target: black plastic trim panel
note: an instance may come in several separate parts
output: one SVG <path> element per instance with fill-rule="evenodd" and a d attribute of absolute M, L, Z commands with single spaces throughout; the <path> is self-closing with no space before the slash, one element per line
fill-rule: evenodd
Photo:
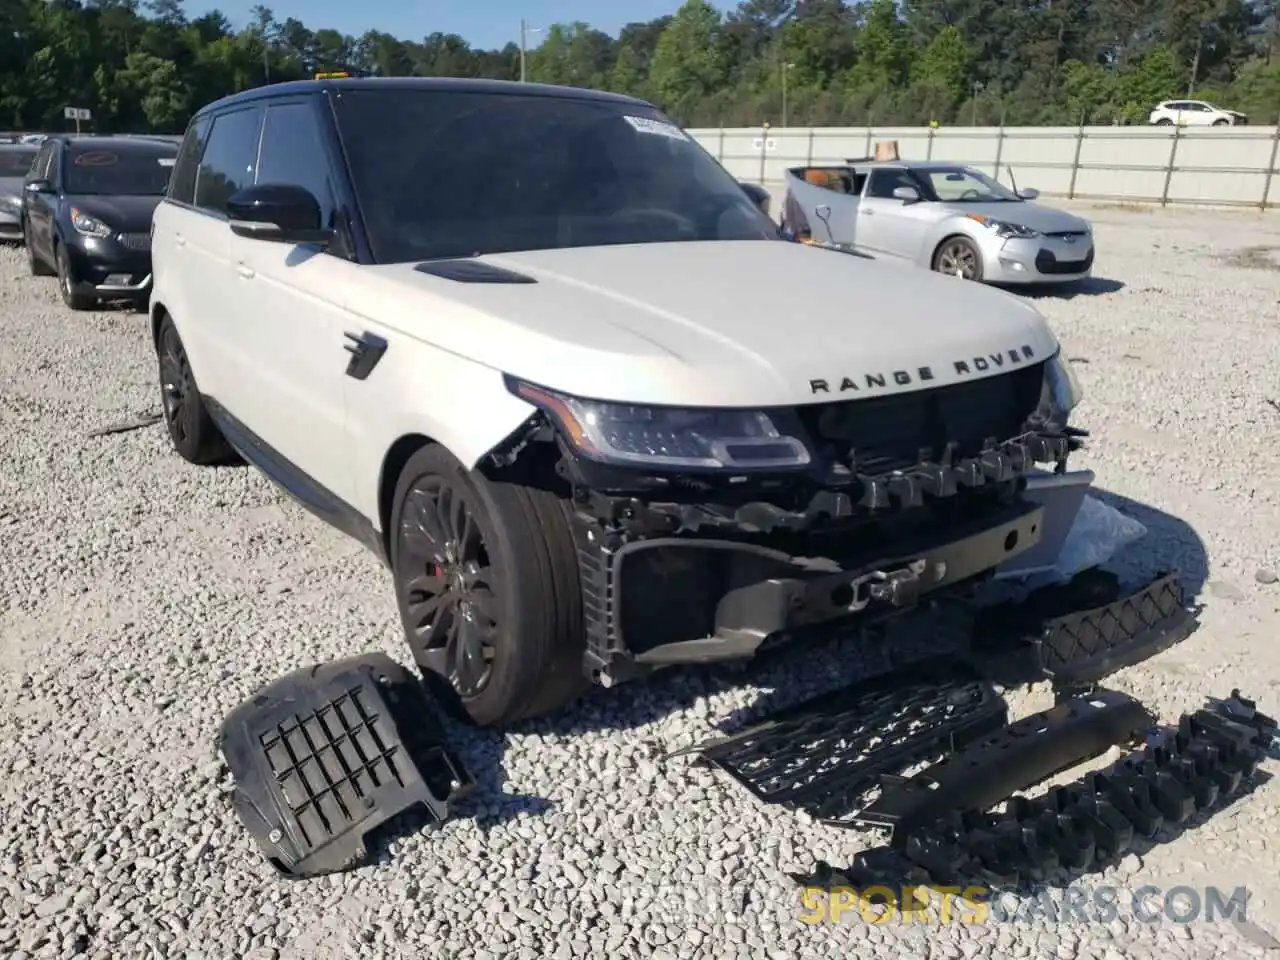
<path fill-rule="evenodd" d="M 463 283 L 506 284 L 534 284 L 538 282 L 535 278 L 478 260 L 441 260 L 420 263 L 413 268 L 417 272 Z"/>
<path fill-rule="evenodd" d="M 219 745 L 236 783 L 232 805 L 278 873 L 292 877 L 314 876 L 348 869 L 365 859 L 365 835 L 395 816 L 421 804 L 437 824 L 448 817 L 448 803 L 470 789 L 472 781 L 459 760 L 449 751 L 418 679 L 384 654 L 372 654 L 298 670 L 264 687 L 228 715 L 219 736 Z"/>
<path fill-rule="evenodd" d="M 964 664 L 944 657 L 912 665 L 908 682 L 893 674 L 861 681 L 770 715 L 734 736 L 692 748 L 700 763 L 711 766 L 733 779 L 761 802 L 782 805 L 835 824 L 843 824 L 856 813 L 862 801 L 880 786 L 882 776 L 951 753 L 1007 724 L 1007 708 L 990 685 L 974 676 Z"/>
<path fill-rule="evenodd" d="M 1050 709 L 1019 720 L 916 775 L 891 786 L 857 816 L 858 825 L 892 829 L 892 845 L 900 847 L 912 830 L 934 821 L 952 811 L 970 808 L 984 809 L 1063 770 L 1098 756 L 1113 746 L 1133 741 L 1151 728 L 1154 720 L 1140 702 L 1117 691 L 1100 691 L 1091 695 L 1067 699 Z"/>
<path fill-rule="evenodd" d="M 1013 797 L 997 813 L 974 809 L 955 811 L 910 833 L 898 850 L 883 846 L 860 854 L 842 870 L 820 861 L 811 873 L 792 875 L 802 885 L 827 889 L 907 884 L 1018 889 L 1039 883 L 1058 871 L 1080 871 L 1104 866 L 1132 848 L 1137 838 L 1155 838 L 1166 824 L 1180 824 L 1239 795 L 1255 779 L 1259 764 L 1274 747 L 1277 729 L 1275 720 L 1258 712 L 1254 703 L 1235 690 L 1227 700 L 1211 700 L 1205 708 L 1182 716 L 1177 726 L 1165 730 L 1141 751 L 1130 754 L 1106 770 L 1091 772 L 1071 784 L 1055 787 L 1039 798 Z"/>
<path fill-rule="evenodd" d="M 1034 594 L 1023 602 L 989 608 L 980 614 L 978 651 L 1003 671 L 1018 663 L 1029 673 L 1041 675 L 1066 686 L 1096 682 L 1124 667 L 1138 663 L 1182 641 L 1198 627 L 1197 610 L 1186 603 L 1179 571 L 1162 573 L 1131 594 L 1057 616 L 1040 617 L 1043 607 Z M 1049 587 L 1039 592 L 1049 595 L 1057 588 Z M 1051 604 L 1056 597 L 1046 596 Z"/>

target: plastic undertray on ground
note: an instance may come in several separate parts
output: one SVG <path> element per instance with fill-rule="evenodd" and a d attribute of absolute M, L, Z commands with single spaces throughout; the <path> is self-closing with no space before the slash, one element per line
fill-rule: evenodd
<path fill-rule="evenodd" d="M 277 872 L 290 877 L 314 876 L 349 869 L 366 859 L 366 835 L 395 816 L 419 807 L 426 810 L 435 825 L 447 819 L 449 803 L 474 785 L 459 759 L 446 748 L 443 732 L 419 679 L 383 654 L 371 654 L 297 670 L 262 688 L 225 717 L 218 744 L 236 782 L 232 802 L 240 818 Z"/>
<path fill-rule="evenodd" d="M 894 843 L 859 854 L 849 866 L 838 869 L 820 861 L 811 873 L 792 876 L 801 885 L 831 889 L 918 884 L 1018 889 L 1042 881 L 1058 871 L 1080 871 L 1107 864 L 1130 848 L 1137 837 L 1155 838 L 1165 826 L 1185 823 L 1192 815 L 1208 811 L 1242 792 L 1276 742 L 1276 723 L 1236 690 L 1226 700 L 1210 700 L 1206 708 L 1182 716 L 1177 725 L 1159 732 L 1147 745 L 1104 770 L 1090 772 L 1068 785 L 1053 787 L 1040 797 L 1012 796 L 996 807 L 967 806 L 962 798 L 932 809 L 936 817 L 916 819 L 904 830 L 895 830 Z M 968 763 L 963 753 L 954 759 Z"/>
<path fill-rule="evenodd" d="M 1138 590 L 1121 597 L 1115 576 L 1091 569 L 1066 585 L 1041 588 L 1021 602 L 1004 604 L 981 611 L 976 624 L 975 649 L 995 676 L 1013 672 L 1043 676 L 1063 685 L 1093 683 L 1126 666 L 1138 663 L 1185 639 L 1197 626 L 1197 611 L 1186 602 L 1178 571 L 1162 573 Z"/>
<path fill-rule="evenodd" d="M 912 665 L 901 672 L 865 680 L 769 715 L 761 722 L 734 735 L 688 748 L 671 756 L 697 753 L 697 762 L 720 770 L 764 803 L 779 804 L 836 825 L 848 825 L 865 799 L 879 788 L 886 775 L 939 758 L 1005 725 L 1008 713 L 1004 701 L 962 661 L 942 658 Z"/>

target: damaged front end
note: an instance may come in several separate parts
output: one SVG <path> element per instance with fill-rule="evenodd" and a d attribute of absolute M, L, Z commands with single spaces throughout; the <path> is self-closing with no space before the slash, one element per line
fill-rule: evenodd
<path fill-rule="evenodd" d="M 540 410 L 513 446 L 494 455 L 497 465 L 513 465 L 531 443 L 556 452 L 547 458 L 571 500 L 587 635 L 586 672 L 605 686 L 669 665 L 747 658 L 764 647 L 858 618 L 863 624 L 905 611 L 922 599 L 959 594 L 1042 543 L 1045 528 L 1065 532 L 1071 521 L 1053 515 L 1054 501 L 1028 494 L 1029 479 L 1067 476 L 1067 459 L 1087 434 L 1066 424 L 1080 393 L 1064 361 L 1058 356 L 973 381 L 862 399 L 758 410 L 689 410 L 583 400 L 508 377 L 508 388 Z"/>

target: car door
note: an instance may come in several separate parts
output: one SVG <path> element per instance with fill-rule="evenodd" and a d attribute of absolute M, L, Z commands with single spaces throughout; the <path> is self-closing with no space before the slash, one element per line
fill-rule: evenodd
<path fill-rule="evenodd" d="M 906 168 L 878 168 L 871 171 L 857 214 L 856 247 L 874 256 L 914 260 L 924 242 L 930 205 L 928 201 L 910 202 L 893 197 L 893 191 L 899 187 L 910 187 L 920 193 L 920 186 Z"/>
<path fill-rule="evenodd" d="M 39 259 L 51 264 L 53 260 L 51 239 L 54 208 L 56 204 L 56 192 L 35 193 L 26 191 L 24 183 L 24 213 L 27 223 L 28 237 L 33 251 Z M 26 184 L 39 180 L 51 181 L 55 143 L 45 141 L 26 179 Z"/>
<path fill-rule="evenodd" d="M 213 115 L 206 132 L 197 130 L 196 136 L 203 139 L 189 205 L 179 204 L 176 216 L 157 216 L 154 221 L 158 229 L 171 234 L 154 239 L 173 251 L 181 279 L 179 285 L 184 304 L 172 311 L 201 391 L 218 408 L 253 428 L 256 391 L 243 357 L 253 348 L 240 341 L 245 326 L 236 315 L 243 306 L 231 261 L 232 234 L 227 222 L 226 203 L 231 194 L 253 182 L 263 109 L 256 104 Z"/>
<path fill-rule="evenodd" d="M 345 372 L 350 356 L 344 334 L 350 326 L 343 296 L 360 268 L 346 254 L 346 237 L 340 232 L 329 247 L 247 238 L 232 234 L 230 242 L 237 307 L 230 317 L 231 337 L 241 351 L 239 362 L 244 384 L 253 391 L 251 428 L 268 446 L 328 492 L 349 503 L 354 479 L 346 437 Z M 303 187 L 318 199 L 323 225 L 337 227 L 336 170 L 319 122 L 320 101 L 313 97 L 271 101 L 266 110 L 256 174 L 258 184 L 285 184 Z"/>

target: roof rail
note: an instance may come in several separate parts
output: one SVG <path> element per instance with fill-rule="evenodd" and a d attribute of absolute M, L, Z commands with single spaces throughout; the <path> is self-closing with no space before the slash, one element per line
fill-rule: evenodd
<path fill-rule="evenodd" d="M 844 162 L 848 164 L 871 162 L 875 162 L 876 158 L 873 156 L 865 156 L 867 157 L 855 158 L 847 158 Z"/>

